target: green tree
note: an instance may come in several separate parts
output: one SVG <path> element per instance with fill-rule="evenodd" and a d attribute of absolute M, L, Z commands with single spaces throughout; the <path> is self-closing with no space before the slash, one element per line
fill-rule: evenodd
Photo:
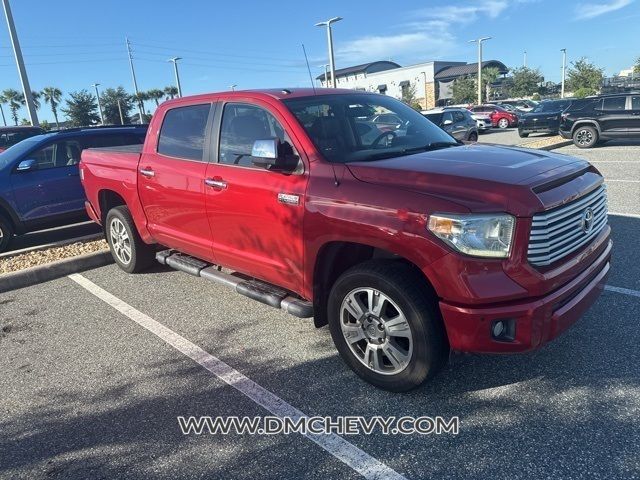
<path fill-rule="evenodd" d="M 634 68 L 634 73 L 640 73 L 640 58 L 639 56 L 636 60 L 636 62 Z"/>
<path fill-rule="evenodd" d="M 154 100 L 156 104 L 156 107 L 159 106 L 159 101 L 164 98 L 165 93 L 163 90 L 157 89 L 151 89 L 146 92 L 147 95 L 150 100 Z"/>
<path fill-rule="evenodd" d="M 477 99 L 477 83 L 475 79 L 471 77 L 460 77 L 453 82 L 452 89 L 452 98 L 454 103 L 470 103 Z"/>
<path fill-rule="evenodd" d="M 173 86 L 169 86 L 165 87 L 163 91 L 168 98 L 172 99 L 178 95 L 178 91 L 177 87 Z"/>
<path fill-rule="evenodd" d="M 572 91 L 577 91 L 578 89 L 587 88 L 595 91 L 600 90 L 604 76 L 604 70 L 590 62 L 585 58 L 583 57 L 572 63 L 567 72 L 567 88 Z"/>
<path fill-rule="evenodd" d="M 98 115 L 98 108 L 95 96 L 85 89 L 69 93 L 70 98 L 66 99 L 66 107 L 61 109 L 73 126 L 90 126 L 98 123 L 100 119 Z"/>
<path fill-rule="evenodd" d="M 416 88 L 416 84 L 409 84 L 407 87 L 402 89 L 402 94 L 400 100 L 411 107 L 420 111 L 421 107 L 417 98 Z"/>
<path fill-rule="evenodd" d="M 24 96 L 15 89 L 7 89 L 2 92 L 3 102 L 8 104 L 11 114 L 11 118 L 13 119 L 16 126 L 18 125 L 18 112 L 21 106 L 24 105 Z"/>
<path fill-rule="evenodd" d="M 101 94 L 100 98 L 103 111 L 104 120 L 106 124 L 122 124 L 120 113 L 121 110 L 124 123 L 129 123 L 129 116 L 130 112 L 133 107 L 133 97 L 128 94 L 122 86 L 120 86 L 115 89 L 111 88 L 105 89 Z"/>
<path fill-rule="evenodd" d="M 37 91 L 32 91 L 31 93 L 32 95 L 32 99 L 36 110 L 39 110 L 41 106 L 40 98 L 41 98 L 42 93 Z"/>
<path fill-rule="evenodd" d="M 597 91 L 593 89 L 588 87 L 582 87 L 573 91 L 573 96 L 576 98 L 584 98 L 588 96 L 595 95 Z"/>
<path fill-rule="evenodd" d="M 509 95 L 515 97 L 532 96 L 538 89 L 538 84 L 544 79 L 538 69 L 534 69 L 523 66 L 512 69 L 511 85 L 509 89 Z"/>
<path fill-rule="evenodd" d="M 52 128 L 51 124 L 46 120 L 42 120 L 40 123 L 40 127 L 44 129 L 46 131 L 50 131 Z"/>
<path fill-rule="evenodd" d="M 62 92 L 58 87 L 46 87 L 41 91 L 44 102 L 49 104 L 55 120 L 56 126 L 59 130 L 59 122 L 57 112 L 57 108 L 61 101 L 62 96 Z"/>
<path fill-rule="evenodd" d="M 481 81 L 482 81 L 484 96 L 484 101 L 487 102 L 491 97 L 491 84 L 495 82 L 500 76 L 500 71 L 496 68 L 491 67 L 482 69 Z"/>

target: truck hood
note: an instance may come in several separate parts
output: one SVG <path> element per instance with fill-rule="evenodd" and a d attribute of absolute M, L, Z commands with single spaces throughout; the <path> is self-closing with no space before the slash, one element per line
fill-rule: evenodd
<path fill-rule="evenodd" d="M 353 162 L 346 165 L 356 179 L 369 183 L 434 195 L 460 204 L 472 211 L 507 211 L 516 215 L 526 215 L 548 207 L 534 191 L 545 190 L 545 185 L 557 186 L 565 178 L 570 179 L 591 167 L 586 161 L 568 156 L 538 150 L 490 145 L 473 144 L 369 162 Z"/>

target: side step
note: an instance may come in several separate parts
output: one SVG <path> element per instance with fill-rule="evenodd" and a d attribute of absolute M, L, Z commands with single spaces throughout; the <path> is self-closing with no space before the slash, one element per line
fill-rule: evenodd
<path fill-rule="evenodd" d="M 313 306 L 310 302 L 295 297 L 285 290 L 278 287 L 256 279 L 243 278 L 238 275 L 225 273 L 219 270 L 218 267 L 198 259 L 178 252 L 174 250 L 165 250 L 157 253 L 156 258 L 158 262 L 183 272 L 222 284 L 233 289 L 240 294 L 270 306 L 284 310 L 288 313 L 301 318 L 308 318 L 313 317 Z"/>

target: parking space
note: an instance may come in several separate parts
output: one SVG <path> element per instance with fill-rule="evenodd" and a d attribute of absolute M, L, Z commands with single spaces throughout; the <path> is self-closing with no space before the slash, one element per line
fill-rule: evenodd
<path fill-rule="evenodd" d="M 338 358 L 326 328 L 316 330 L 310 321 L 298 319 L 237 295 L 220 286 L 161 267 L 140 275 L 127 275 L 113 265 L 85 272 L 82 276 L 117 299 L 194 344 L 307 415 L 459 416 L 459 435 L 361 435 L 345 437 L 348 443 L 333 452 L 299 435 L 181 435 L 176 419 L 178 415 L 252 416 L 269 414 L 250 397 L 227 383 L 148 330 L 68 277 L 0 295 L 0 391 L 0 432 L 0 478 L 87 478 L 91 477 L 168 478 L 358 478 L 357 463 L 340 461 L 339 452 L 362 451 L 361 462 L 378 462 L 407 478 L 631 478 L 640 476 L 640 356 L 637 320 L 640 316 L 640 245 L 636 239 L 640 226 L 640 144 L 611 142 L 608 146 L 586 151 L 567 146 L 557 152 L 581 156 L 593 162 L 607 177 L 614 243 L 614 261 L 609 284 L 628 293 L 606 290 L 595 306 L 566 334 L 537 352 L 515 356 L 455 356 L 433 381 L 406 395 L 380 391 L 359 380 Z M 509 135 L 509 130 L 480 137 Z"/>
<path fill-rule="evenodd" d="M 526 138 L 522 138 L 519 136 L 517 128 L 511 128 L 503 129 L 493 128 L 485 132 L 484 132 L 479 135 L 479 142 L 484 143 L 492 143 L 504 145 L 522 145 L 545 137 L 548 135 L 542 134 L 532 134 Z"/>
<path fill-rule="evenodd" d="M 101 230 L 100 226 L 92 222 L 87 221 L 80 223 L 59 227 L 32 232 L 25 235 L 14 237 L 6 251 L 7 253 L 46 245 L 99 233 Z"/>

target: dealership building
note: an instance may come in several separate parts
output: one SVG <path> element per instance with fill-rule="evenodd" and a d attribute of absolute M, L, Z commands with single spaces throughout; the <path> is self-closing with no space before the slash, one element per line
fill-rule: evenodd
<path fill-rule="evenodd" d="M 392 61 L 377 61 L 336 70 L 336 87 L 365 91 L 376 92 L 399 98 L 411 87 L 415 87 L 416 97 L 422 108 L 432 108 L 436 106 L 446 104 L 452 97 L 452 86 L 455 79 L 467 76 L 477 76 L 477 63 L 454 62 L 448 61 L 434 61 L 403 67 Z M 494 60 L 489 60 L 482 63 L 482 68 L 497 68 L 501 75 L 506 75 L 508 68 L 501 62 Z M 322 86 L 328 86 L 324 73 L 316 78 Z"/>

